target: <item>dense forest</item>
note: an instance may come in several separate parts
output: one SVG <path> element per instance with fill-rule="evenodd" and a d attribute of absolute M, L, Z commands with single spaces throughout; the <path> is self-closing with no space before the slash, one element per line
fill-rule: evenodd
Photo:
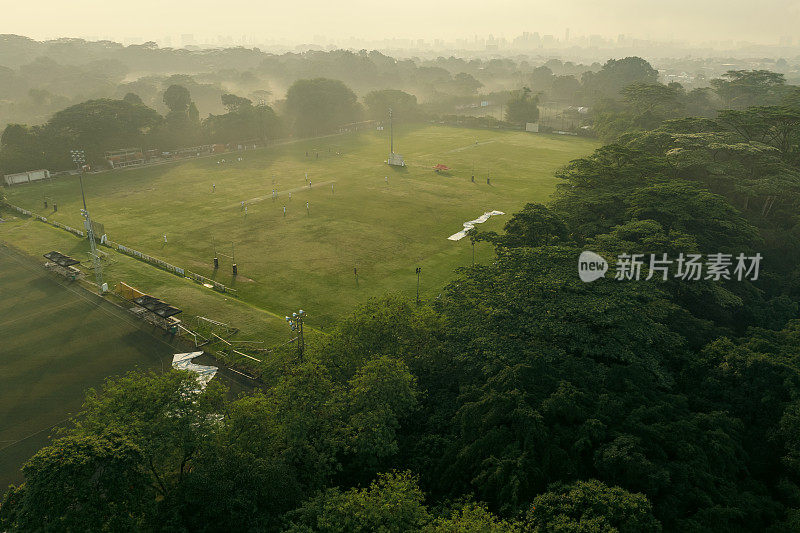
<path fill-rule="evenodd" d="M 474 102 L 479 90 L 488 95 L 520 87 L 532 83 L 533 63 L 508 59 L 462 59 L 448 56 L 426 61 L 418 58 L 397 59 L 375 51 L 353 51 L 345 50 L 268 53 L 257 49 L 233 48 L 198 50 L 159 48 L 154 43 L 126 46 L 108 41 L 90 42 L 79 39 L 63 39 L 41 42 L 14 35 L 0 35 L 0 127 L 13 123 L 42 124 L 54 113 L 68 106 L 95 99 L 120 99 L 130 92 L 137 94 L 147 106 L 163 114 L 169 111 L 161 96 L 168 87 L 175 84 L 182 85 L 190 91 L 202 117 L 226 111 L 219 97 L 226 93 L 235 93 L 256 102 L 275 104 L 284 98 L 286 91 L 296 80 L 323 77 L 341 80 L 361 97 L 374 90 L 395 89 L 411 93 L 436 112 L 443 112 L 457 104 Z M 578 77 L 585 72 L 600 70 L 600 64 L 584 65 L 552 59 L 544 64 L 551 74 Z"/>
<path fill-rule="evenodd" d="M 435 60 L 396 59 L 374 51 L 314 51 L 276 55 L 243 48 L 200 51 L 161 49 L 152 44 L 124 46 L 114 43 L 67 39 L 42 43 L 17 36 L 0 36 L 0 66 L 0 88 L 0 124 L 8 121 L 0 135 L 0 174 L 45 168 L 56 172 L 72 168 L 69 150 L 84 148 L 89 164 L 99 169 L 106 165 L 105 151 L 133 148 L 156 154 L 214 143 L 268 142 L 291 136 L 309 137 L 338 131 L 344 126 L 366 120 L 384 121 L 391 106 L 397 122 L 431 121 L 478 127 L 523 129 L 528 122 L 541 122 L 539 132 L 561 129 L 615 143 L 625 133 L 653 130 L 667 120 L 690 117 L 716 118 L 719 109 L 739 110 L 758 105 L 779 105 L 797 96 L 782 73 L 763 70 L 732 70 L 700 87 L 685 87 L 679 83 L 660 81 L 659 72 L 642 58 L 630 57 L 587 66 L 553 59 L 537 66 L 523 60 L 439 58 Z M 482 114 L 477 102 L 491 102 L 504 112 L 500 117 Z"/>
<path fill-rule="evenodd" d="M 419 303 L 389 294 L 356 310 L 328 336 L 285 367 L 262 389 L 230 400 L 218 382 L 200 390 L 187 373 L 131 373 L 88 392 L 81 415 L 51 443 L 24 465 L 25 484 L 8 489 L 0 509 L 0 530 L 301 531 L 621 531 L 800 531 L 800 258 L 800 91 L 774 72 L 733 71 L 698 92 L 658 83 L 657 72 L 640 59 L 612 60 L 579 83 L 597 97 L 593 128 L 608 144 L 559 170 L 557 192 L 549 205 L 530 204 L 510 218 L 503 233 L 473 233 L 470 238 L 493 243 L 497 260 L 463 269 L 436 299 Z M 199 121 L 190 88 L 173 83 L 163 95 L 166 117 L 133 96 L 83 103 L 130 119 L 108 122 L 114 135 L 165 135 L 169 128 L 187 127 L 212 136 L 239 115 L 279 121 L 299 135 L 316 134 L 292 99 L 331 95 L 328 129 L 365 112 L 355 92 L 339 80 L 296 81 L 278 114 L 241 97 L 223 99 L 228 113 Z M 722 275 L 680 279 L 673 263 L 665 280 L 646 262 L 636 279 L 603 278 L 584 284 L 575 271 L 581 250 L 591 250 L 610 260 L 632 254 L 720 255 L 733 263 Z M 66 109 L 36 131 L 12 125 L 3 133 L 3 158 L 33 138 L 89 134 L 65 125 L 85 116 Z M 743 280 L 732 274 L 737 255 L 762 257 L 759 274 Z M 519 109 L 530 113 L 530 94 L 518 91 Z M 379 109 L 386 103 L 376 95 L 363 100 Z"/>

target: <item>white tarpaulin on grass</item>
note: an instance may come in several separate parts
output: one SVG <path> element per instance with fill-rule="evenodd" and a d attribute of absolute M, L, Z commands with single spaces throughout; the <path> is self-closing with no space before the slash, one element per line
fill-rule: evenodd
<path fill-rule="evenodd" d="M 203 354 L 203 351 L 195 352 L 174 354 L 172 364 L 173 368 L 181 370 L 188 370 L 197 374 L 197 380 L 201 388 L 205 388 L 208 383 L 215 375 L 218 369 L 217 367 L 200 365 L 192 362 L 193 359 Z"/>
<path fill-rule="evenodd" d="M 449 240 L 457 241 L 465 237 L 468 231 L 474 228 L 474 225 L 477 224 L 483 223 L 488 220 L 491 216 L 504 215 L 505 213 L 500 211 L 494 210 L 495 211 L 486 212 L 482 215 L 476 219 L 466 222 L 463 225 L 464 229 L 448 237 Z"/>

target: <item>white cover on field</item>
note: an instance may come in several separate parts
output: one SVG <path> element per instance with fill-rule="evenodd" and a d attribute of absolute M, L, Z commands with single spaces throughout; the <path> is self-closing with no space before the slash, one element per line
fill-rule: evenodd
<path fill-rule="evenodd" d="M 188 370 L 197 374 L 197 380 L 201 388 L 205 388 L 208 383 L 215 375 L 218 369 L 217 367 L 200 365 L 192 362 L 193 359 L 203 354 L 203 351 L 195 352 L 174 354 L 172 364 L 173 368 L 181 370 Z"/>
<path fill-rule="evenodd" d="M 500 211 L 494 210 L 495 211 L 486 212 L 479 217 L 473 220 L 464 223 L 463 225 L 464 229 L 448 237 L 449 240 L 457 241 L 465 237 L 468 231 L 474 228 L 474 225 L 477 224 L 483 223 L 488 220 L 491 216 L 504 215 L 505 213 Z"/>

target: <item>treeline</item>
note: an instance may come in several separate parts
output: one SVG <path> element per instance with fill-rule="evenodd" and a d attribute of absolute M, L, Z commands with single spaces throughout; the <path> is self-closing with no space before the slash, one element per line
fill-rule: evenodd
<path fill-rule="evenodd" d="M 784 74 L 765 70 L 730 70 L 718 78 L 709 80 L 706 86 L 687 89 L 677 82 L 663 83 L 659 81 L 659 73 L 646 61 L 636 56 L 607 62 L 600 69 L 585 72 L 578 76 L 569 74 L 559 75 L 546 66 L 536 67 L 531 76 L 524 80 L 526 87 L 542 101 L 563 109 L 555 120 L 545 120 L 568 130 L 590 132 L 606 142 L 617 141 L 622 134 L 655 129 L 668 120 L 689 117 L 715 118 L 719 110 L 734 109 L 739 110 L 755 106 L 795 105 L 800 97 L 797 86 L 787 84 Z M 497 94 L 496 98 L 503 102 L 503 94 Z M 587 108 L 580 112 L 576 106 Z"/>
<path fill-rule="evenodd" d="M 452 103 L 475 97 L 477 90 L 485 86 L 491 90 L 517 87 L 519 63 L 509 60 L 478 60 L 466 61 L 453 57 L 434 60 L 396 59 L 375 51 L 355 51 L 339 50 L 276 54 L 241 47 L 207 50 L 160 48 L 153 43 L 127 46 L 107 41 L 90 42 L 79 39 L 63 39 L 41 42 L 13 35 L 0 35 L 0 128 L 10 123 L 40 124 L 58 110 L 91 99 L 109 98 L 120 99 L 130 92 L 137 94 L 146 105 L 164 115 L 168 110 L 162 100 L 163 91 L 176 83 L 189 89 L 202 116 L 223 113 L 220 96 L 229 92 L 244 96 L 255 102 L 263 101 L 272 104 L 281 99 L 289 87 L 298 80 L 324 77 L 341 80 L 362 97 L 373 90 L 401 89 L 445 112 Z"/>
<path fill-rule="evenodd" d="M 137 94 L 129 93 L 121 99 L 98 99 L 71 106 L 54 114 L 45 124 L 38 126 L 9 124 L 0 135 L 0 174 L 39 168 L 61 170 L 73 168 L 68 151 L 78 148 L 85 150 L 90 165 L 105 165 L 105 151 L 134 147 L 149 150 L 166 151 L 212 143 L 267 142 L 286 135 L 311 136 L 335 132 L 344 126 L 366 119 L 385 120 L 391 106 L 400 122 L 420 119 L 422 115 L 414 96 L 399 90 L 372 91 L 360 102 L 355 93 L 341 81 L 323 78 L 296 81 L 287 92 L 287 98 L 278 104 L 279 113 L 269 105 L 232 94 L 222 94 L 220 99 L 227 112 L 202 119 L 189 90 L 181 85 L 170 85 L 161 96 L 168 112 L 164 115 L 145 105 Z"/>
<path fill-rule="evenodd" d="M 365 120 L 385 122 L 391 107 L 396 122 L 401 124 L 436 117 L 418 103 L 415 95 L 396 89 L 373 90 L 360 99 L 355 92 L 341 81 L 327 78 L 299 79 L 287 90 L 286 98 L 277 102 L 274 108 L 261 101 L 256 103 L 247 98 L 226 92 L 219 99 L 227 112 L 202 119 L 190 90 L 182 85 L 170 85 L 160 97 L 168 111 L 163 115 L 145 104 L 136 93 L 128 93 L 121 99 L 99 99 L 86 101 L 57 112 L 44 125 L 9 124 L 0 135 L 0 174 L 40 168 L 63 170 L 72 168 L 69 151 L 78 148 L 85 150 L 88 162 L 94 166 L 105 166 L 104 152 L 132 147 L 148 150 L 167 151 L 213 143 L 267 142 L 285 136 L 311 137 L 336 132 Z M 538 98 L 526 88 L 509 93 L 505 126 L 517 128 L 538 120 Z"/>
<path fill-rule="evenodd" d="M 593 109 L 591 123 L 597 136 L 606 141 L 616 141 L 622 134 L 634 131 L 644 131 L 656 128 L 668 120 L 689 117 L 715 118 L 720 110 L 734 109 L 739 110 L 757 106 L 774 106 L 779 105 L 796 106 L 800 99 L 800 88 L 786 83 L 783 74 L 762 70 L 730 70 L 720 78 L 710 80 L 710 86 L 687 91 L 678 83 L 665 84 L 640 76 L 619 87 L 615 98 L 604 92 L 599 92 Z"/>
<path fill-rule="evenodd" d="M 490 531 L 791 531 L 800 530 L 800 240 L 800 106 L 787 104 L 725 111 L 713 119 L 698 117 L 669 120 L 651 131 L 631 132 L 557 172 L 560 183 L 551 205 L 530 205 L 510 218 L 503 233 L 472 234 L 496 246 L 496 261 L 463 269 L 436 299 L 421 304 L 391 296 L 363 305 L 263 390 L 227 401 L 218 383 L 198 393 L 187 374 L 131 374 L 88 393 L 82 413 L 69 430 L 24 465 L 25 483 L 8 491 L 0 509 L 0 530 L 37 530 Z M 680 278 L 679 256 L 729 254 L 728 275 Z M 647 261 L 635 279 L 616 279 L 624 254 L 668 255 L 668 278 Z M 613 264 L 605 278 L 584 284 L 575 270 L 581 250 L 594 250 Z M 736 276 L 733 270 L 736 256 L 762 257 L 759 276 Z"/>

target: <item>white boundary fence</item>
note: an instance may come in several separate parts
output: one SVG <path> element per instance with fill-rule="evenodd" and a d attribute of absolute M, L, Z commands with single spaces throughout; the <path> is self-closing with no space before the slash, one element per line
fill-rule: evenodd
<path fill-rule="evenodd" d="M 109 247 L 114 248 L 125 254 L 155 265 L 163 269 L 183 277 L 185 273 L 184 269 L 173 265 L 161 260 L 120 244 L 105 239 L 105 242 L 101 243 Z"/>
<path fill-rule="evenodd" d="M 103 245 L 172 273 L 181 277 L 189 278 L 196 282 L 206 285 L 210 285 L 214 290 L 221 292 L 235 294 L 236 290 L 226 286 L 216 281 L 196 273 L 189 271 L 148 255 L 139 251 L 115 242 L 107 238 L 103 238 L 99 243 Z M 44 217 L 22 208 L 11 204 L 5 204 L 20 213 L 26 215 L 74 234 L 84 239 L 85 235 L 83 231 L 65 225 L 55 221 L 51 221 Z"/>
<path fill-rule="evenodd" d="M 50 221 L 45 217 L 41 216 L 19 207 L 11 204 L 6 204 L 10 207 L 14 209 L 22 214 L 36 218 L 36 219 L 54 226 L 63 229 L 80 237 L 85 237 L 85 233 L 82 231 L 63 224 L 56 221 Z"/>

